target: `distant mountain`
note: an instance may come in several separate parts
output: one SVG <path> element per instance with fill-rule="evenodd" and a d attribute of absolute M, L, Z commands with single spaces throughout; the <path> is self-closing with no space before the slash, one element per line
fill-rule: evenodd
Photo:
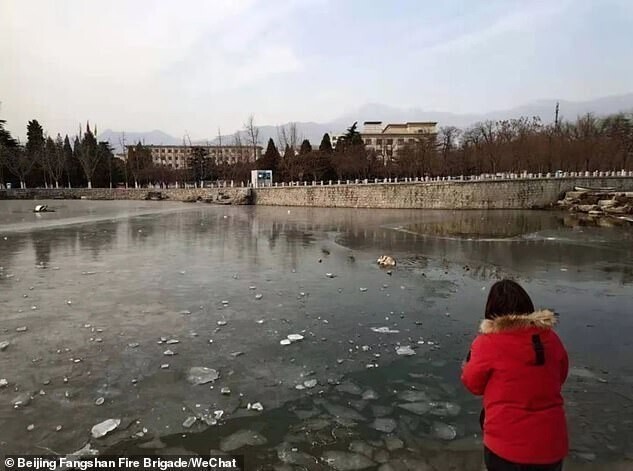
<path fill-rule="evenodd" d="M 107 141 L 118 153 L 121 149 L 121 141 L 124 133 L 125 145 L 133 145 L 139 142 L 148 145 L 177 145 L 182 143 L 182 139 L 175 138 L 160 130 L 154 130 L 150 132 L 123 132 L 107 129 L 99 134 L 98 139 L 101 141 Z"/>
<path fill-rule="evenodd" d="M 459 114 L 447 112 L 423 110 L 419 108 L 403 109 L 381 104 L 366 104 L 353 111 L 326 123 L 304 122 L 296 122 L 300 139 L 309 139 L 313 146 L 318 146 L 324 133 L 341 133 L 355 121 L 361 126 L 364 121 L 400 122 L 413 121 L 436 121 L 440 127 L 449 125 L 463 128 L 480 121 L 516 118 L 522 116 L 539 116 L 544 123 L 553 123 L 556 103 L 559 102 L 559 115 L 561 119 L 574 120 L 579 116 L 590 112 L 600 116 L 622 112 L 633 112 L 633 93 L 603 97 L 580 102 L 552 99 L 539 100 L 518 107 L 502 110 L 498 110 L 477 114 Z M 127 145 L 141 141 L 148 145 L 177 145 L 182 143 L 182 139 L 173 137 L 159 130 L 146 133 L 140 132 L 125 132 Z M 278 126 L 266 125 L 259 127 L 260 144 L 264 147 L 270 137 L 278 144 Z M 99 140 L 107 140 L 118 151 L 120 147 L 119 143 L 120 133 L 108 129 L 99 135 Z M 222 144 L 233 144 L 234 134 L 222 136 Z M 219 144 L 218 137 L 205 140 L 196 140 L 195 144 L 211 143 Z M 247 143 L 246 136 L 242 134 L 242 142 Z"/>
<path fill-rule="evenodd" d="M 510 109 L 492 111 L 479 114 L 459 114 L 437 111 L 428 111 L 418 108 L 402 109 L 380 104 L 365 104 L 353 113 L 349 113 L 333 121 L 330 127 L 348 126 L 356 120 L 360 124 L 364 121 L 402 122 L 411 121 L 436 121 L 440 127 L 448 125 L 460 127 L 466 127 L 480 121 L 516 118 L 522 116 L 539 116 L 544 123 L 550 123 L 554 121 L 556 103 L 559 102 L 559 117 L 563 119 L 574 120 L 579 116 L 590 112 L 599 116 L 623 112 L 633 112 L 633 93 L 621 95 L 615 95 L 582 102 L 576 102 L 554 99 L 540 100 Z"/>

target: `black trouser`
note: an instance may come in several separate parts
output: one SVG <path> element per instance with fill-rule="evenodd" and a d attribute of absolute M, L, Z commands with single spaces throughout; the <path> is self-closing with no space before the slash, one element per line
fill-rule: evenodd
<path fill-rule="evenodd" d="M 517 464 L 506 460 L 493 453 L 493 452 L 486 447 L 484 447 L 484 457 L 486 468 L 487 466 L 488 471 L 562 471 L 563 465 L 563 460 L 553 464 L 541 465 L 537 464 L 533 465 L 527 464 Z"/>

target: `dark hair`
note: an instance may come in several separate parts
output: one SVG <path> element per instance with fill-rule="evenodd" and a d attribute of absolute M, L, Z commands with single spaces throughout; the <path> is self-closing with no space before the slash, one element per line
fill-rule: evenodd
<path fill-rule="evenodd" d="M 511 280 L 505 279 L 495 283 L 491 288 L 488 297 L 485 309 L 485 318 L 490 319 L 511 314 L 529 314 L 535 311 L 534 306 L 527 292 L 517 283 Z"/>

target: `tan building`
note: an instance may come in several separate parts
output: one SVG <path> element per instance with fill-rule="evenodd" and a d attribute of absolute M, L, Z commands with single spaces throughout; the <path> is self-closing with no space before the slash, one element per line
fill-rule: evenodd
<path fill-rule="evenodd" d="M 190 158 L 193 155 L 194 149 L 201 148 L 205 150 L 207 156 L 217 164 L 234 164 L 240 162 L 253 162 L 261 157 L 262 151 L 262 146 L 257 146 L 254 150 L 252 146 L 245 146 L 225 145 L 221 146 L 215 145 L 187 146 L 177 145 L 173 146 L 165 145 L 149 145 L 143 146 L 151 151 L 152 161 L 155 165 L 164 165 L 174 169 L 185 169 Z M 136 146 L 127 146 L 128 150 Z"/>
<path fill-rule="evenodd" d="M 382 157 L 386 160 L 397 156 L 399 151 L 403 149 L 408 145 L 412 145 L 423 140 L 435 139 L 437 135 L 437 122 L 409 122 L 401 124 L 388 124 L 384 127 L 382 122 L 378 121 L 365 121 L 361 132 L 361 136 L 367 150 L 372 150 Z"/>

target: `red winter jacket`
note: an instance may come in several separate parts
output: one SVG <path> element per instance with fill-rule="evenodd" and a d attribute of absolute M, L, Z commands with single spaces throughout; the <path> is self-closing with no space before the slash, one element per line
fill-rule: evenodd
<path fill-rule="evenodd" d="M 568 453 L 568 437 L 561 388 L 568 374 L 568 359 L 566 351 L 559 338 L 552 328 L 556 320 L 552 312 L 545 310 L 526 315 L 510 315 L 482 321 L 480 328 L 480 334 L 474 341 L 463 369 L 461 381 L 474 395 L 484 395 L 484 443 L 492 452 L 509 461 L 522 464 L 550 464 L 562 460 Z"/>

